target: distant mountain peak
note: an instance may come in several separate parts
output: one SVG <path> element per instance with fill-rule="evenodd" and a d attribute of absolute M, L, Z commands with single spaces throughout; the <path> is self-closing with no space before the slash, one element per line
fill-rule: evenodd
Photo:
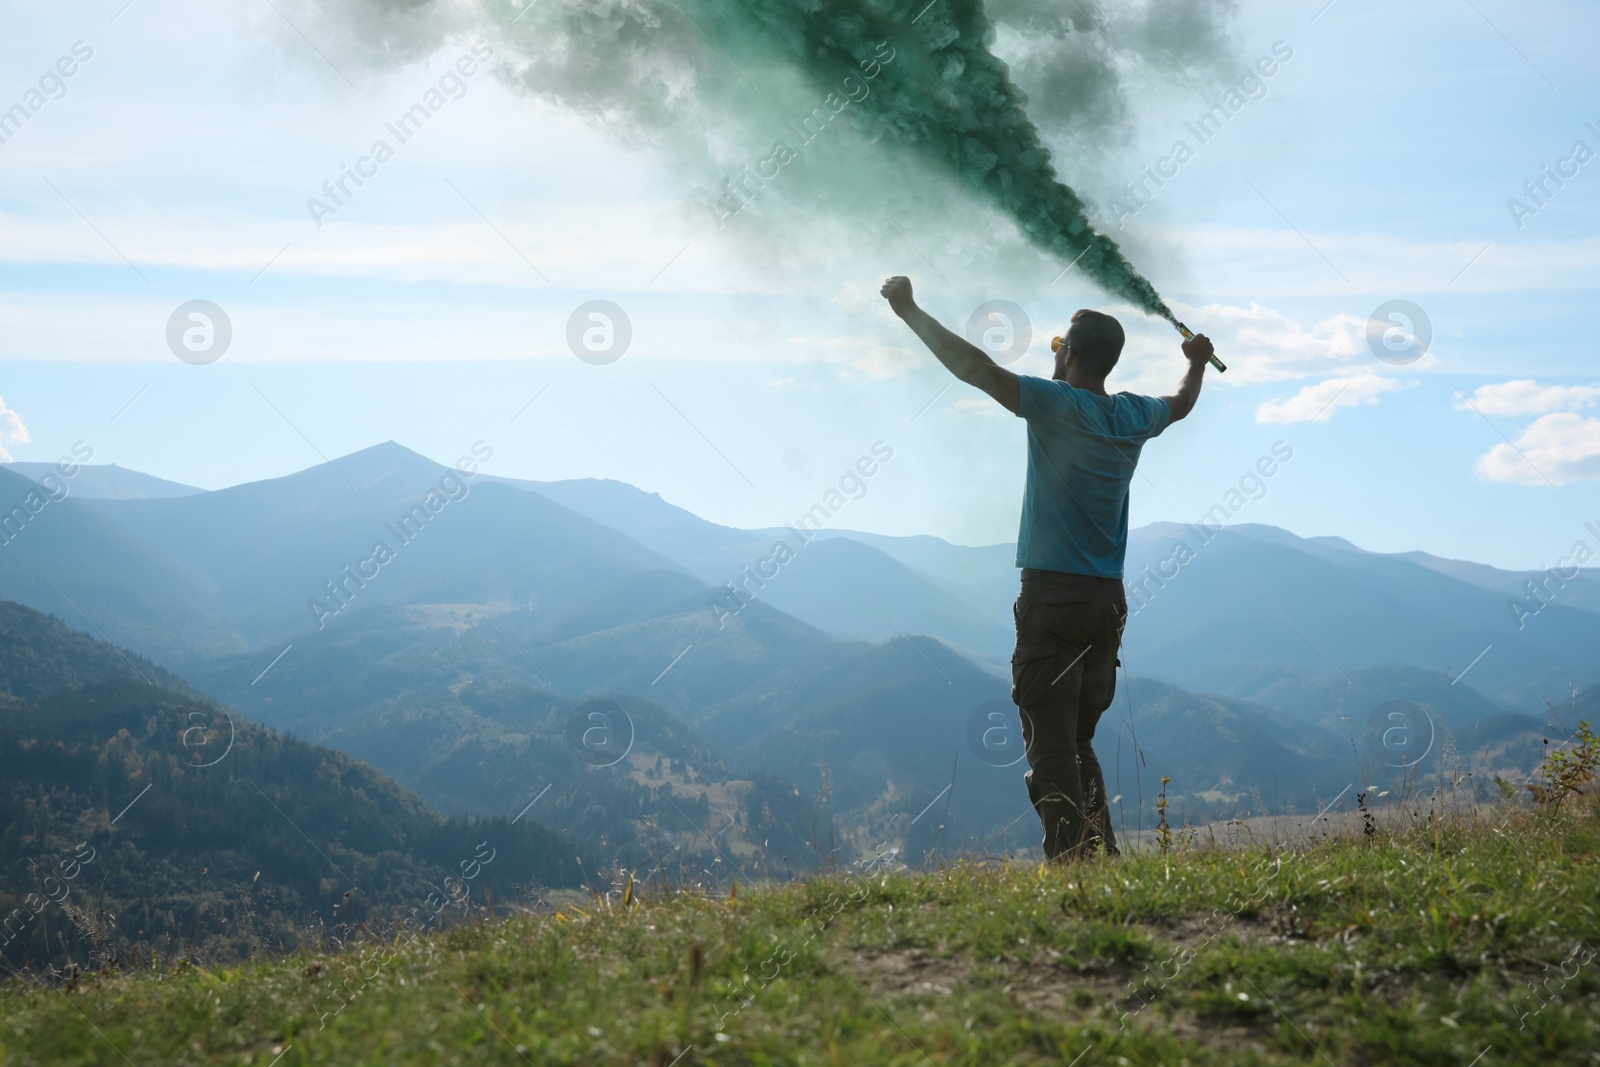
<path fill-rule="evenodd" d="M 337 464 L 347 462 L 363 462 L 377 460 L 439 466 L 437 462 L 390 439 L 347 454 L 332 461 Z"/>
<path fill-rule="evenodd" d="M 432 481 L 448 466 L 393 441 L 389 440 L 322 462 L 285 477 L 289 479 L 315 478 L 322 481 L 349 482 L 360 488 L 397 478 L 411 480 L 421 478 Z"/>
<path fill-rule="evenodd" d="M 420 456 L 420 454 L 390 439 L 384 441 L 353 452 L 348 455 L 352 456 L 369 452 L 373 453 L 390 452 L 401 453 L 414 456 Z"/>

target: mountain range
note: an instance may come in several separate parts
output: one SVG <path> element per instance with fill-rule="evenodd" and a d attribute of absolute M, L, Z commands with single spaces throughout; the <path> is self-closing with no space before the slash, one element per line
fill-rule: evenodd
<path fill-rule="evenodd" d="M 441 465 L 390 442 L 278 479 L 191 493 L 120 468 L 84 467 L 66 494 L 29 513 L 0 550 L 0 593 L 159 662 L 244 716 L 363 758 L 444 811 L 463 816 L 513 811 L 548 783 L 540 814 L 596 854 L 682 854 L 770 870 L 809 864 L 883 833 L 924 849 L 1029 847 L 1032 841 L 1013 757 L 973 741 L 1007 700 L 1015 549 L 835 530 L 737 529 L 712 523 L 645 491 L 614 481 L 525 482 Z M 1133 532 L 1127 564 L 1131 606 L 1120 691 L 1099 743 L 1130 828 L 1150 824 L 1154 780 L 1169 775 L 1174 809 L 1193 819 L 1338 801 L 1360 777 L 1489 778 L 1529 773 L 1574 694 L 1600 681 L 1600 584 L 1591 570 L 1528 602 L 1528 575 L 1414 553 L 1390 555 L 1254 524 L 1207 529 L 1158 523 Z M 608 770 L 637 793 L 596 792 L 590 766 L 574 766 L 566 720 L 593 700 L 620 708 L 641 746 Z M 0 469 L 0 503 L 38 489 L 15 465 Z M 1379 745 L 1398 706 L 1407 718 L 1409 748 L 1398 754 Z"/>

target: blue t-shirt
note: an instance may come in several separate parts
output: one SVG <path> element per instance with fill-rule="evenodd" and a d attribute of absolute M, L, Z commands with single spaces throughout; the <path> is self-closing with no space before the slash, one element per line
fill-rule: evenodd
<path fill-rule="evenodd" d="M 1020 416 L 1027 421 L 1028 465 L 1017 551 L 1016 566 L 1121 580 L 1127 544 L 1130 484 L 1143 442 L 1161 433 L 1171 421 L 1166 400 L 1124 392 L 1108 396 L 1077 389 L 1062 381 L 1020 375 Z"/>

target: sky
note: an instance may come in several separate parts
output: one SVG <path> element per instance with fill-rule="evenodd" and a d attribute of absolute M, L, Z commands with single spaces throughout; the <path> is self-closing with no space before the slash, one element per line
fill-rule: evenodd
<path fill-rule="evenodd" d="M 774 526 L 804 513 L 880 441 L 893 452 L 837 525 L 984 545 L 1015 539 L 1024 472 L 1024 424 L 946 374 L 876 295 L 886 275 L 911 275 L 920 304 L 958 332 L 986 301 L 1009 301 L 1030 324 L 1015 371 L 1049 375 L 1049 339 L 1079 306 L 1118 314 L 1130 338 L 1111 388 L 1170 393 L 1184 370 L 1177 335 L 1021 241 L 1014 223 L 885 141 L 829 131 L 738 212 L 715 209 L 711 193 L 810 106 L 802 79 L 679 27 L 665 47 L 705 79 L 672 93 L 670 122 L 651 130 L 648 107 L 626 123 L 586 94 L 533 91 L 537 46 L 518 9 L 457 0 L 436 34 L 390 46 L 350 12 L 371 3 L 66 1 L 6 7 L 0 61 L 0 155 L 0 460 L 54 460 L 84 441 L 95 458 L 208 489 L 279 476 L 391 439 L 446 464 L 485 441 L 490 474 L 533 479 L 618 478 L 729 526 Z M 1600 78 L 1589 54 L 1600 33 L 1600 9 L 1580 1 L 1424 0 L 1400 8 L 1357 0 L 1240 1 L 1225 23 L 1227 45 L 1188 67 L 1148 58 L 1112 18 L 1098 47 L 1115 79 L 1115 109 L 1042 124 L 1059 173 L 1190 326 L 1211 336 L 1230 370 L 1209 376 L 1197 412 L 1148 445 L 1133 490 L 1132 523 L 1198 518 L 1280 441 L 1294 458 L 1233 520 L 1529 570 L 1555 564 L 1600 516 L 1600 371 L 1592 319 L 1600 273 Z M 1044 117 L 1077 105 L 1040 71 L 1076 69 L 1060 42 L 1013 22 L 995 41 Z M 434 93 L 440 107 L 402 143 L 385 125 Z M 1203 142 L 1190 125 L 1233 88 L 1239 105 Z M 336 198 L 324 189 L 352 166 L 369 174 Z M 595 89 L 625 80 L 599 57 Z M 1131 197 L 1147 166 L 1171 175 Z"/>

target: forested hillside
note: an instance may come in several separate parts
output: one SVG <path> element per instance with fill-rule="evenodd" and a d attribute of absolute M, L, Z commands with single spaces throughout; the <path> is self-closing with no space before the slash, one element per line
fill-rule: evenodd
<path fill-rule="evenodd" d="M 571 842 L 531 818 L 447 819 L 373 768 L 341 753 L 258 726 L 188 688 L 155 667 L 14 604 L 0 604 L 0 865 L 0 914 L 5 915 L 3 957 L 10 966 L 110 959 L 136 950 L 180 953 L 203 943 L 222 955 L 288 947 L 381 914 L 427 908 L 429 898 L 454 900 L 460 910 L 494 900 L 500 909 L 549 887 L 574 886 L 603 875 Z"/>

